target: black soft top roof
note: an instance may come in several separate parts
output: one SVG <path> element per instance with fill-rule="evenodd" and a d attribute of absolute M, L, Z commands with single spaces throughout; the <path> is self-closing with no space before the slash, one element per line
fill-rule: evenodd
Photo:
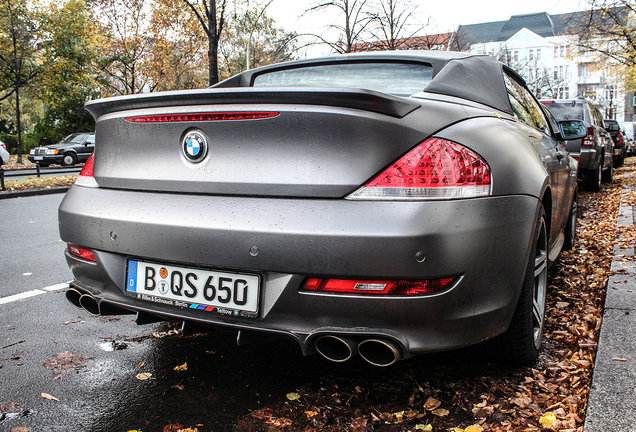
<path fill-rule="evenodd" d="M 246 71 L 213 86 L 215 88 L 240 87 L 251 87 L 255 77 L 261 74 L 278 70 L 291 69 L 321 64 L 331 64 L 376 61 L 391 61 L 423 63 L 431 65 L 433 69 L 433 78 L 423 91 L 426 92 L 457 97 L 483 104 L 512 115 L 513 111 L 508 98 L 503 77 L 503 68 L 516 80 L 525 85 L 524 80 L 506 66 L 487 55 L 440 51 L 384 51 L 380 52 L 358 53 L 323 57 L 289 62 L 272 65 Z"/>

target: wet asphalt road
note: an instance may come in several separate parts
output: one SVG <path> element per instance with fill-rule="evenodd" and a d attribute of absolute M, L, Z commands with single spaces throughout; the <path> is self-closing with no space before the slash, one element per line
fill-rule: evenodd
<path fill-rule="evenodd" d="M 0 431 L 10 431 L 14 428 L 27 427 L 31 431 L 162 431 L 166 425 L 179 423 L 186 427 L 198 428 L 200 432 L 233 430 L 238 419 L 255 410 L 284 400 L 287 393 L 295 391 L 307 382 L 319 382 L 323 375 L 336 372 L 340 368 L 316 356 L 304 358 L 295 342 L 286 340 L 271 340 L 237 348 L 235 332 L 222 330 L 188 337 L 170 334 L 171 327 L 166 323 L 137 326 L 132 315 L 113 317 L 93 317 L 68 303 L 60 284 L 72 279 L 63 256 L 64 246 L 57 234 L 57 208 L 62 198 L 62 194 L 4 200 L 0 205 Z M 375 369 L 360 363 L 359 370 L 350 363 L 342 371 L 344 377 L 353 372 L 364 375 Z M 143 382 L 135 377 L 141 373 L 153 374 Z M 173 368 L 186 364 L 188 369 L 179 371 Z M 42 394 L 49 395 L 59 400 L 46 399 Z M 18 298 L 25 293 L 32 295 L 27 298 Z"/>

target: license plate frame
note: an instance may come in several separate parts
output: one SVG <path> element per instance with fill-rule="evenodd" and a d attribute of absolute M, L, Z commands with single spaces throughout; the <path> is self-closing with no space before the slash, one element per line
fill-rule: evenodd
<path fill-rule="evenodd" d="M 206 311 L 228 316 L 241 316 L 254 317 L 258 315 L 260 302 L 261 278 L 259 274 L 233 272 L 229 271 L 162 263 L 142 259 L 128 258 L 126 268 L 126 293 L 140 300 L 169 305 L 177 307 Z"/>
<path fill-rule="evenodd" d="M 34 160 L 39 161 L 43 161 L 44 159 L 44 157 L 42 156 L 34 156 Z"/>

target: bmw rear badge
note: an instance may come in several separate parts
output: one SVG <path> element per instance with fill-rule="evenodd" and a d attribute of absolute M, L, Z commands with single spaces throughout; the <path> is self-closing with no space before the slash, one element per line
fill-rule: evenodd
<path fill-rule="evenodd" d="M 190 131 L 184 136 L 182 143 L 182 150 L 187 160 L 193 163 L 197 163 L 202 161 L 206 157 L 208 149 L 207 141 L 203 134 L 197 131 Z"/>

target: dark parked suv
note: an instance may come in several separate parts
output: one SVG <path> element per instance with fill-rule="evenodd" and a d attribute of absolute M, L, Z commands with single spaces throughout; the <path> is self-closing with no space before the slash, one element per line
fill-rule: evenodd
<path fill-rule="evenodd" d="M 85 162 L 94 151 L 95 141 L 95 133 L 75 133 L 68 136 L 58 143 L 53 145 L 38 147 L 31 150 L 28 159 L 32 162 L 39 162 L 40 166 L 48 166 L 52 164 L 59 164 L 67 166 Z"/>
<path fill-rule="evenodd" d="M 570 155 L 579 161 L 579 176 L 587 190 L 600 191 L 601 181 L 611 182 L 613 178 L 613 167 L 614 143 L 609 133 L 605 130 L 602 116 L 599 108 L 589 101 L 582 99 L 574 100 L 545 100 L 541 101 L 558 121 L 573 120 L 582 120 L 587 130 L 587 137 L 566 141 L 566 146 Z"/>
<path fill-rule="evenodd" d="M 619 123 L 615 120 L 609 119 L 604 119 L 605 128 L 610 134 L 614 143 L 614 167 L 621 167 L 627 154 L 627 142 L 626 138 L 624 134 L 621 130 Z"/>

